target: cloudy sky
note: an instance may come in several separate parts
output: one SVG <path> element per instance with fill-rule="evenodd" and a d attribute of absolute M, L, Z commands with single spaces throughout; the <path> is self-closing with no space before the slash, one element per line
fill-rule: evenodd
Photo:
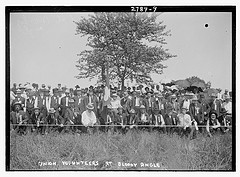
<path fill-rule="evenodd" d="M 75 65 L 78 59 L 77 54 L 86 49 L 87 38 L 79 35 L 75 35 L 76 25 L 72 21 L 77 21 L 82 17 L 88 18 L 88 13 L 11 13 L 10 18 L 10 80 L 11 84 L 18 83 L 34 82 L 40 84 L 44 83 L 53 87 L 60 83 L 69 87 L 73 87 L 77 84 L 83 87 L 96 83 L 96 79 L 90 82 L 88 79 L 77 79 L 73 77 L 79 73 Z M 164 70 L 164 74 L 160 75 L 153 75 L 154 82 L 182 79 L 192 76 L 197 76 L 207 81 L 211 81 L 213 88 L 231 89 L 232 80 L 231 76 L 232 72 L 232 34 L 231 13 L 185 13 L 167 12 L 162 14 L 158 17 L 158 21 L 163 21 L 167 25 L 167 29 L 171 31 L 172 36 L 166 38 L 168 44 L 164 46 L 173 54 L 178 56 L 163 63 L 169 67 Z M 204 26 L 208 23 L 208 27 Z"/>

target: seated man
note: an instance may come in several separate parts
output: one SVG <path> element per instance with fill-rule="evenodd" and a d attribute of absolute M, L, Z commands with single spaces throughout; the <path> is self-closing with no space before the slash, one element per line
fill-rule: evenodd
<path fill-rule="evenodd" d="M 166 131 L 165 122 L 162 115 L 160 114 L 159 110 L 155 108 L 154 110 L 153 108 L 153 113 L 151 117 L 150 118 L 152 121 L 152 125 L 155 125 L 157 128 L 158 129 L 161 127 L 164 133 Z"/>
<path fill-rule="evenodd" d="M 130 129 L 137 125 L 138 123 L 138 119 L 135 109 L 131 109 L 129 112 L 130 114 L 129 118 L 129 122 L 130 128 L 129 126 Z"/>
<path fill-rule="evenodd" d="M 224 132 L 224 130 L 219 121 L 218 116 L 217 118 L 217 113 L 215 111 L 211 111 L 213 112 L 210 112 L 210 116 L 208 120 L 207 121 L 206 129 L 208 133 L 209 136 L 212 137 L 212 133 L 217 133 L 215 132 L 220 131 Z"/>
<path fill-rule="evenodd" d="M 138 120 L 138 125 L 150 125 L 150 121 L 151 123 L 150 118 L 150 117 L 148 113 L 147 114 L 146 109 L 144 105 L 142 105 L 141 104 L 140 109 Z M 143 128 L 149 128 L 144 126 L 143 126 Z"/>
<path fill-rule="evenodd" d="M 192 124 L 191 118 L 189 114 L 187 114 L 185 113 L 189 110 L 185 107 L 182 107 L 182 114 L 181 112 L 178 116 L 179 122 L 179 126 L 182 137 L 183 135 L 188 136 L 189 132 L 190 133 L 189 137 L 192 137 L 193 133 L 195 129 L 194 125 L 193 127 Z"/>
<path fill-rule="evenodd" d="M 65 129 L 66 132 L 72 131 L 72 133 L 76 131 L 78 131 L 77 127 L 73 125 L 80 125 L 81 121 L 80 119 L 81 119 L 79 111 L 77 107 L 75 109 L 75 103 L 74 99 L 70 98 L 68 101 L 68 107 L 66 107 L 64 115 L 64 125 L 67 125 Z"/>
<path fill-rule="evenodd" d="M 38 135 L 39 133 L 43 135 L 45 134 L 45 130 L 46 128 L 44 124 L 46 124 L 46 118 L 42 115 L 44 114 L 40 112 L 40 108 L 39 107 L 35 107 L 34 110 L 34 111 L 31 117 L 30 122 L 32 125 L 32 131 L 35 132 L 35 130 Z"/>
<path fill-rule="evenodd" d="M 59 127 L 63 127 L 64 120 L 63 117 L 60 116 L 59 112 L 55 111 L 55 109 L 54 108 L 50 108 L 49 111 L 49 115 L 47 117 L 47 121 L 46 119 L 47 125 L 47 129 L 46 131 L 47 133 L 58 130 L 60 132 L 62 128 Z"/>
<path fill-rule="evenodd" d="M 89 104 L 86 106 L 87 110 L 82 113 L 82 123 L 84 127 L 83 128 L 83 132 L 88 132 L 92 133 L 93 131 L 92 132 L 93 125 L 96 125 L 97 123 L 97 119 L 95 114 L 93 110 L 94 110 L 94 106 L 91 104 Z"/>
<path fill-rule="evenodd" d="M 123 112 L 123 108 L 124 107 L 120 106 L 118 108 L 118 113 L 116 114 L 115 125 L 120 125 L 120 126 L 115 128 L 118 130 L 122 130 L 123 134 L 126 130 L 127 121 L 127 117 L 126 113 Z"/>
<path fill-rule="evenodd" d="M 16 132 L 21 134 L 25 134 L 27 130 L 27 126 L 23 125 L 26 124 L 27 124 L 29 119 L 28 118 L 27 113 L 22 110 L 21 109 L 21 105 L 23 105 L 19 102 L 15 102 L 13 105 L 14 111 L 13 110 L 10 114 L 10 130 L 13 131 L 15 130 Z"/>

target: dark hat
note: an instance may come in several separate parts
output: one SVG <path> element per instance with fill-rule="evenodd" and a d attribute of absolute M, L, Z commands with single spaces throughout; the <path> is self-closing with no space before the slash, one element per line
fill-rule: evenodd
<path fill-rule="evenodd" d="M 16 102 L 13 104 L 15 108 L 16 105 L 20 105 L 21 107 L 21 103 L 20 102 Z"/>
<path fill-rule="evenodd" d="M 211 111 L 209 115 L 211 117 L 212 114 L 215 114 L 216 117 L 218 117 L 216 111 Z"/>
<path fill-rule="evenodd" d="M 228 112 L 227 111 L 225 108 L 221 108 L 220 113 L 224 114 Z"/>
<path fill-rule="evenodd" d="M 81 87 L 78 85 L 75 86 L 76 89 Z"/>
<path fill-rule="evenodd" d="M 53 93 L 58 93 L 58 89 L 56 88 L 54 88 L 53 91 Z"/>

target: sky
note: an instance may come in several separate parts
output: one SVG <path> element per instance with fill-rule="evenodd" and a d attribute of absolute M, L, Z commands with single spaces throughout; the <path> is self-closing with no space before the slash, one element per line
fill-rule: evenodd
<path fill-rule="evenodd" d="M 54 88 L 59 83 L 68 87 L 73 87 L 78 84 L 81 87 L 87 87 L 96 83 L 96 78 L 91 81 L 87 79 L 76 79 L 75 76 L 79 73 L 75 66 L 78 59 L 77 54 L 86 49 L 90 49 L 86 46 L 87 42 L 87 38 L 76 34 L 76 24 L 72 21 L 77 21 L 82 17 L 87 18 L 90 13 L 12 13 L 10 16 L 10 79 L 11 87 L 13 83 L 26 83 L 26 82 L 51 85 Z M 180 12 L 167 12 L 161 14 L 156 21 L 162 21 L 167 26 L 167 30 L 171 30 L 171 36 L 166 37 L 167 44 L 163 47 L 169 49 L 169 52 L 178 56 L 162 63 L 168 66 L 162 75 L 152 74 L 153 82 L 165 82 L 173 80 L 183 79 L 193 76 L 197 76 L 204 80 L 212 82 L 212 87 L 231 90 L 232 82 L 232 34 L 231 13 L 217 12 L 209 12 L 211 13 L 201 12 L 186 13 Z M 206 23 L 209 27 L 204 27 Z"/>

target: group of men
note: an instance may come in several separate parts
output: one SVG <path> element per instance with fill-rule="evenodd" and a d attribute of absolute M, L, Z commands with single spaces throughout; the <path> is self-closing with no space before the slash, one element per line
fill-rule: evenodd
<path fill-rule="evenodd" d="M 176 131 L 182 135 L 192 136 L 198 132 L 206 130 L 209 136 L 212 136 L 212 132 L 219 130 L 223 133 L 228 132 L 231 125 L 232 115 L 232 105 L 231 98 L 227 90 L 220 99 L 216 93 L 210 94 L 210 99 L 206 99 L 206 94 L 187 92 L 184 90 L 174 92 L 169 90 L 160 91 L 158 86 L 154 88 L 144 87 L 135 87 L 132 89 L 124 88 L 122 91 L 115 87 L 110 89 L 110 100 L 107 101 L 104 97 L 104 86 L 97 87 L 81 88 L 77 86 L 73 89 L 69 89 L 58 84 L 58 87 L 52 89 L 44 84 L 39 89 L 36 83 L 31 85 L 29 84 L 16 86 L 16 83 L 11 90 L 10 101 L 11 112 L 10 116 L 11 130 L 23 134 L 35 132 L 35 133 L 46 134 L 52 131 L 81 133 L 93 130 L 108 130 L 125 132 L 131 129 L 145 129 L 150 131 L 155 130 L 170 133 Z"/>

